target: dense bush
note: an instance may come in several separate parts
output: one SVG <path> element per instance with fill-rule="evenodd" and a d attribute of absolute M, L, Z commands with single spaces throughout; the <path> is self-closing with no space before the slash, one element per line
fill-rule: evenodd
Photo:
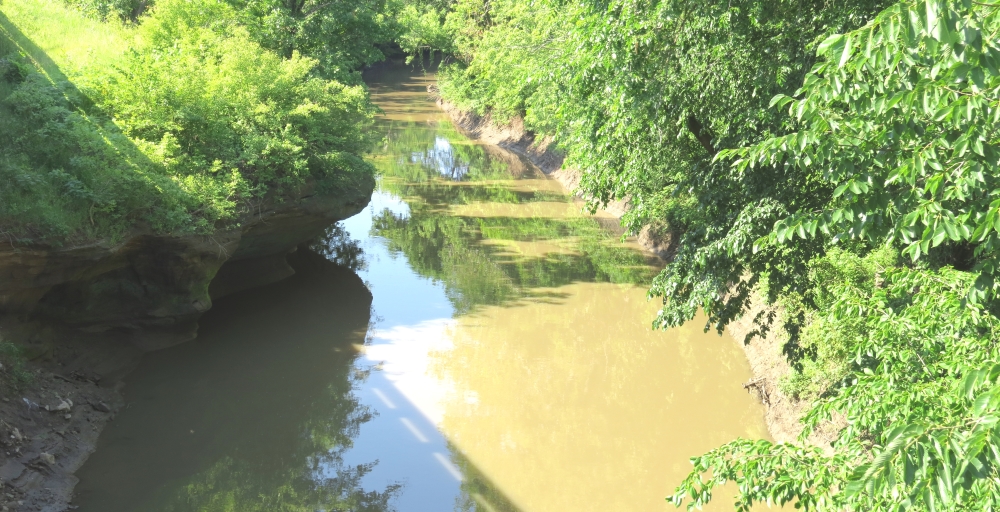
<path fill-rule="evenodd" d="M 263 197 L 268 191 L 285 192 L 313 180 L 330 187 L 350 183 L 350 176 L 372 172 L 359 155 L 368 148 L 369 140 L 363 129 L 374 113 L 362 88 L 310 76 L 316 61 L 296 55 L 286 59 L 255 46 L 245 28 L 238 25 L 235 12 L 224 4 L 162 0 L 138 29 L 139 44 L 118 68 L 89 83 L 99 106 L 113 118 L 155 164 L 161 165 L 188 192 L 203 198 L 206 209 L 219 218 L 234 215 L 234 201 Z"/>
<path fill-rule="evenodd" d="M 325 77 L 346 80 L 363 66 L 382 60 L 384 56 L 380 47 L 389 44 L 397 33 L 397 24 L 394 16 L 397 1 L 392 0 L 226 0 L 237 12 L 241 23 L 246 26 L 251 37 L 261 45 L 287 58 L 296 53 L 315 59 L 317 63 L 316 71 Z"/>
<path fill-rule="evenodd" d="M 789 294 L 782 297 L 781 304 L 785 308 L 786 318 L 802 317 L 799 323 L 803 325 L 797 340 L 798 349 L 807 356 L 797 360 L 798 369 L 783 383 L 786 393 L 801 399 L 815 399 L 834 389 L 848 377 L 848 367 L 854 355 L 854 344 L 867 336 L 863 316 L 836 318 L 821 314 L 830 311 L 847 292 L 858 294 L 872 294 L 884 278 L 883 274 L 897 267 L 898 258 L 894 249 L 885 247 L 862 257 L 839 248 L 831 249 L 826 255 L 811 262 L 809 266 L 809 279 L 813 286 L 807 291 L 808 299 Z"/>
<path fill-rule="evenodd" d="M 127 48 L 110 67 L 100 54 L 104 48 L 90 48 L 87 59 L 64 57 L 61 50 L 50 56 L 36 47 L 21 57 L 9 49 L 0 96 L 8 115 L 0 117 L 0 136 L 7 139 L 0 150 L 0 177 L 9 185 L 0 189 L 3 229 L 10 238 L 57 243 L 119 235 L 140 223 L 159 231 L 208 232 L 221 224 L 233 223 L 268 197 L 275 200 L 309 186 L 328 192 L 369 183 L 374 169 L 359 156 L 370 146 L 369 130 L 374 111 L 362 86 L 350 86 L 315 75 L 317 61 L 294 53 L 287 58 L 261 48 L 242 24 L 239 14 L 227 4 L 210 0 L 161 0 L 136 26 L 123 28 L 86 20 L 77 12 L 52 4 L 5 9 L 15 28 L 20 20 L 24 34 L 5 33 L 10 47 L 32 47 L 31 31 L 47 24 L 66 24 L 62 47 L 82 42 L 73 38 L 83 31 L 115 33 Z M 32 18 L 38 11 L 51 13 L 46 22 Z"/>
<path fill-rule="evenodd" d="M 54 85 L 27 60 L 9 55 L 0 65 L 4 70 L 0 85 L 0 218 L 0 239 L 11 244 L 42 240 L 58 243 L 71 243 L 99 237 L 119 236 L 134 222 L 145 222 L 163 230 L 183 229 L 192 212 L 198 208 L 196 199 L 184 193 L 175 182 L 160 174 L 116 127 L 106 121 L 83 114 L 69 98 L 81 97 L 66 81 Z"/>

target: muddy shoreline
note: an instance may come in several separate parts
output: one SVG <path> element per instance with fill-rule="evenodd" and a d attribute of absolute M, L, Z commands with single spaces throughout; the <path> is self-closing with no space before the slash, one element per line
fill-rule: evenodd
<path fill-rule="evenodd" d="M 801 419 L 809 409 L 809 404 L 792 398 L 781 391 L 779 381 L 793 370 L 781 350 L 786 340 L 783 332 L 776 329 L 763 338 L 757 337 L 749 343 L 742 342 L 754 328 L 752 320 L 759 311 L 767 307 L 762 298 L 754 298 L 750 311 L 740 319 L 729 324 L 727 330 L 744 352 L 751 367 L 752 379 L 743 385 L 748 393 L 754 394 L 766 407 L 765 420 L 770 434 L 775 442 L 795 442 L 802 431 Z M 441 109 L 447 113 L 454 124 L 465 135 L 525 156 L 541 170 L 564 186 L 571 193 L 583 197 L 577 189 L 580 181 L 580 170 L 563 167 L 564 157 L 556 148 L 551 137 L 539 137 L 525 129 L 522 119 L 515 119 L 505 124 L 498 124 L 488 117 L 465 111 L 440 97 L 435 86 L 430 86 L 429 91 Z M 664 259 L 669 259 L 677 248 L 670 237 L 657 236 L 648 225 L 638 235 L 638 243 L 645 249 Z M 836 426 L 832 425 L 810 436 L 808 443 L 827 448 L 836 435 Z M 608 205 L 603 211 L 620 218 L 628 207 L 623 200 Z"/>
<path fill-rule="evenodd" d="M 126 339 L 111 335 L 89 334 L 69 329 L 6 319 L 0 324 L 5 340 L 20 345 L 26 360 L 21 368 L 12 368 L 8 363 L 0 372 L 3 391 L 0 404 L 0 511 L 29 511 L 60 512 L 72 509 L 73 491 L 78 481 L 74 474 L 95 450 L 99 435 L 124 404 L 121 379 L 139 363 L 142 352 Z M 19 383 L 15 376 L 16 371 L 25 382 Z"/>

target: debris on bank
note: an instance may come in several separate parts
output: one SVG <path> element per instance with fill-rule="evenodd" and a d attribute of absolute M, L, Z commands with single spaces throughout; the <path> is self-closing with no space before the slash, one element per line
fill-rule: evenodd
<path fill-rule="evenodd" d="M 76 372 L 66 375 L 38 368 L 33 371 L 32 382 L 21 391 L 6 390 L 0 403 L 0 492 L 0 511 L 60 511 L 70 509 L 73 488 L 78 481 L 73 473 L 80 468 L 95 448 L 99 433 L 121 405 L 121 395 L 113 388 L 100 387 L 97 377 Z"/>

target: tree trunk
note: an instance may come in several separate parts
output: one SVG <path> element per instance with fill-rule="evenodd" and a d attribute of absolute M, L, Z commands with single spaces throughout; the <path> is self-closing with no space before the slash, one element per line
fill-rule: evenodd
<path fill-rule="evenodd" d="M 686 122 L 687 128 L 689 129 L 698 141 L 706 150 L 709 154 L 713 156 L 717 153 L 712 143 L 712 136 L 710 132 L 704 128 L 700 121 L 692 115 L 688 115 Z"/>

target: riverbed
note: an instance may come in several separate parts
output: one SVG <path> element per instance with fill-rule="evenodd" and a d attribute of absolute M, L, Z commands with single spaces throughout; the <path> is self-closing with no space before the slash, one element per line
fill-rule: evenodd
<path fill-rule="evenodd" d="M 766 438 L 762 406 L 743 390 L 751 370 L 733 339 L 702 331 L 703 319 L 665 332 L 650 329 L 658 304 L 646 301 L 646 288 L 660 263 L 632 242 L 622 242 L 613 217 L 582 214 L 580 203 L 521 156 L 464 138 L 426 93 L 435 78 L 418 68 L 386 66 L 366 74 L 375 101 L 384 112 L 378 123 L 384 138 L 370 159 L 382 172 L 378 188 L 366 211 L 331 228 L 324 239 L 290 257 L 298 273 L 284 282 L 221 299 L 202 320 L 198 340 L 147 355 L 125 384 L 126 407 L 103 433 L 96 452 L 79 473 L 76 502 L 81 512 L 308 511 L 672 511 L 664 499 L 690 470 L 688 459 L 737 437 Z M 723 491 L 712 510 L 732 509 Z"/>

